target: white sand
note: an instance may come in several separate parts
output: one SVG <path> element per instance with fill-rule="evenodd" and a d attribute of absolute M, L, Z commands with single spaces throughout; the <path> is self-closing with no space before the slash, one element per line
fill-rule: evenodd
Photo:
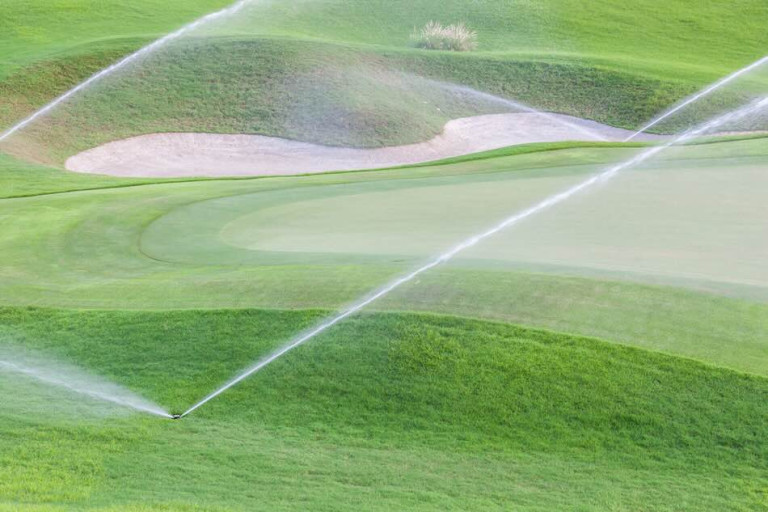
<path fill-rule="evenodd" d="M 380 168 L 431 161 L 515 145 L 536 142 L 622 140 L 629 136 L 632 132 L 568 116 L 552 114 L 512 113 L 479 116 L 454 120 L 447 123 L 442 134 L 426 142 L 402 146 L 371 149 L 332 147 L 258 135 L 233 135 L 190 133 L 171 133 L 144 135 L 108 143 L 73 156 L 66 161 L 66 169 L 77 172 L 130 177 L 164 177 L 281 175 Z"/>

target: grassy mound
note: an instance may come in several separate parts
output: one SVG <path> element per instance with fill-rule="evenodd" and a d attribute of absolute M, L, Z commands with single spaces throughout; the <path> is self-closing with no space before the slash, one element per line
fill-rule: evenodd
<path fill-rule="evenodd" d="M 447 83 L 460 83 L 549 110 L 585 117 L 621 127 L 634 127 L 691 90 L 684 84 L 573 63 L 554 63 L 532 60 L 469 57 L 375 50 L 364 47 L 286 39 L 259 39 L 201 38 L 181 43 L 94 88 L 31 128 L 10 147 L 23 157 L 60 163 L 74 153 L 113 140 L 154 132 L 193 132 L 262 134 L 336 146 L 374 147 L 419 142 L 439 134 L 448 120 L 474 115 L 515 111 L 515 108 L 451 88 Z M 40 76 L 13 78 L 24 83 L 40 83 Z M 8 89 L 25 90 L 20 84 L 8 83 Z"/>
<path fill-rule="evenodd" d="M 765 505 L 759 490 L 765 487 L 767 382 L 690 362 L 598 342 L 496 324 L 428 316 L 366 314 L 307 344 L 180 423 L 139 417 L 70 416 L 65 410 L 47 414 L 39 403 L 13 399 L 0 415 L 4 458 L 1 500 L 32 504 L 53 503 L 71 510 L 95 506 L 127 510 L 135 502 L 185 511 L 193 503 L 206 509 L 238 510 L 312 509 L 477 508 L 531 510 L 677 510 L 682 502 L 693 509 L 748 510 Z M 237 311 L 132 313 L 7 309 L 0 312 L 4 338 L 69 359 L 177 409 L 185 406 L 317 317 L 317 313 Z M 22 379 L 4 378 L 4 387 L 19 396 L 31 386 Z"/>
<path fill-rule="evenodd" d="M 559 0 L 533 7 L 490 0 L 468 7 L 466 2 L 425 0 L 400 6 L 376 1 L 317 0 L 288 6 L 257 2 L 236 19 L 180 43 L 115 78 L 35 128 L 13 145 L 15 154 L 49 162 L 61 162 L 64 156 L 112 139 L 156 131 L 200 131 L 268 134 L 329 144 L 376 146 L 425 140 L 438 132 L 447 119 L 485 111 L 489 106 L 457 104 L 452 99 L 440 100 L 434 87 L 404 82 L 401 72 L 454 82 L 524 101 L 542 109 L 572 114 L 623 127 L 634 127 L 703 84 L 758 56 L 766 37 L 755 22 L 762 7 L 757 1 L 747 1 L 737 10 L 679 2 L 673 5 L 636 4 L 630 13 L 616 0 L 603 0 L 587 9 L 571 1 Z M 107 31 L 122 21 L 99 10 L 99 22 L 84 23 L 82 37 L 71 39 L 55 30 L 24 59 L 2 66 L 0 120 L 7 125 L 85 77 L 145 42 L 128 25 L 116 34 Z M 409 46 L 408 35 L 413 27 L 431 19 L 464 20 L 479 33 L 482 51 L 465 54 L 424 51 Z M 13 6 L 5 45 L 13 49 L 31 45 L 23 30 L 29 17 L 20 7 Z M 171 26 L 180 14 L 163 11 L 147 27 Z M 211 8 L 217 3 L 199 1 L 188 6 L 186 12 Z M 48 19 L 46 6 L 38 5 L 37 18 Z M 85 0 L 77 1 L 73 13 L 86 9 Z M 160 7 L 143 5 L 143 15 Z M 665 19 L 664 30 L 658 29 L 657 16 Z M 688 11 L 696 11 L 696 23 L 692 24 Z M 138 25 L 141 15 L 129 19 Z M 622 32 L 621 41 L 610 36 Z"/>

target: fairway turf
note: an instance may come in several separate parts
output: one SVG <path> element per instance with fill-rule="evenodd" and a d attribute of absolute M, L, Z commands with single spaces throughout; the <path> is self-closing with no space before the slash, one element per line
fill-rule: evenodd
<path fill-rule="evenodd" d="M 436 268 L 271 364 L 178 422 L 144 415 L 0 370 L 0 512 L 173 512 L 467 510 L 598 512 L 761 511 L 768 509 L 768 248 L 764 231 L 768 146 L 760 134 L 714 140 L 666 152 L 663 157 L 485 242 L 449 264 Z M 446 94 L 425 78 L 459 83 L 542 107 L 631 129 L 698 88 L 762 56 L 768 47 L 764 24 L 768 11 L 763 1 L 710 2 L 641 0 L 630 5 L 615 0 L 526 2 L 445 0 L 256 0 L 241 17 L 205 30 L 116 75 L 2 145 L 0 156 L 0 344 L 3 354 L 30 354 L 114 383 L 179 414 L 251 365 L 327 317 L 471 235 L 642 150 L 643 144 L 575 143 L 530 144 L 403 168 L 306 176 L 224 179 L 138 179 L 68 173 L 60 165 L 72 153 L 117 138 L 168 130 L 255 133 L 326 143 L 370 147 L 429 139 L 451 118 L 501 109 Z M 228 1 L 7 0 L 0 9 L 0 126 L 6 128 L 96 71 L 205 13 L 230 5 Z M 458 54 L 411 47 L 410 32 L 430 20 L 465 23 L 479 34 L 479 51 Z M 663 127 L 669 131 L 745 97 L 738 87 Z"/>

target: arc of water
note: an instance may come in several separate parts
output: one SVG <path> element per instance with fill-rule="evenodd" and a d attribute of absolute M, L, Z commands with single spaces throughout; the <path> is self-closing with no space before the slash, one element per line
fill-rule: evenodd
<path fill-rule="evenodd" d="M 92 398 L 130 408 L 143 412 L 167 418 L 172 418 L 172 415 L 158 407 L 137 398 L 126 396 L 119 396 L 106 393 L 97 389 L 92 389 L 72 383 L 66 379 L 48 372 L 28 366 L 14 363 L 8 361 L 0 360 L 0 369 L 4 369 L 33 378 L 44 383 L 63 388 L 78 394 L 88 396 Z"/>
<path fill-rule="evenodd" d="M 718 127 L 740 119 L 768 107 L 768 96 L 725 115 L 721 116 L 683 134 L 665 144 L 647 149 L 626 161 L 611 167 L 568 189 L 545 199 L 531 207 L 509 217 L 486 231 L 471 237 L 412 272 L 396 280 L 320 324 L 246 370 L 192 406 L 180 416 L 186 416 L 292 350 L 391 292 L 421 274 L 450 260 L 463 251 L 476 245 L 483 240 L 527 218 L 567 200 L 575 195 L 612 178 L 622 171 L 646 161 L 661 152 L 675 145 L 683 144 L 698 136 Z"/>
<path fill-rule="evenodd" d="M 701 91 L 691 96 L 659 116 L 655 118 L 636 132 L 623 141 L 628 142 L 686 107 L 704 98 L 712 93 L 742 76 L 756 69 L 764 64 L 768 63 L 768 55 L 757 61 L 723 78 L 707 87 Z"/>
<path fill-rule="evenodd" d="M 64 102 L 90 86 L 139 59 L 155 51 L 170 42 L 198 28 L 215 20 L 235 14 L 248 4 L 256 0 L 239 0 L 228 7 L 206 15 L 157 40 L 96 73 L 86 80 L 50 102 L 26 118 L 20 121 L 0 134 L 0 143 L 4 140 L 55 109 Z"/>
<path fill-rule="evenodd" d="M 606 141 L 607 139 L 594 131 L 547 112 L 536 109 L 523 103 L 498 96 L 472 88 L 467 86 L 449 83 L 436 80 L 427 80 L 430 82 L 442 88 L 452 90 L 464 94 L 477 97 L 493 103 L 501 104 L 517 110 L 522 110 L 526 112 L 540 116 L 553 122 L 575 130 L 593 139 L 600 141 Z"/>

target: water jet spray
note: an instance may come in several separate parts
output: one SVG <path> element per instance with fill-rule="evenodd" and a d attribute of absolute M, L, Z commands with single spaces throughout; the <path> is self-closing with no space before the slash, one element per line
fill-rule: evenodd
<path fill-rule="evenodd" d="M 749 104 L 685 132 L 672 140 L 645 150 L 628 160 L 608 168 L 573 186 L 505 219 L 496 225 L 485 231 L 469 238 L 415 270 L 362 299 L 303 334 L 246 370 L 192 406 L 179 416 L 183 418 L 292 350 L 296 348 L 401 286 L 427 271 L 449 261 L 462 252 L 476 245 L 482 241 L 523 220 L 557 205 L 586 190 L 606 182 L 621 172 L 646 161 L 665 150 L 673 146 L 686 144 L 697 137 L 717 128 L 756 113 L 768 107 L 768 95 Z"/>
<path fill-rule="evenodd" d="M 425 79 L 430 83 L 436 86 L 456 93 L 474 97 L 492 103 L 500 104 L 513 109 L 522 111 L 540 116 L 555 123 L 575 130 L 590 138 L 599 141 L 606 141 L 606 138 L 592 130 L 566 120 L 551 113 L 536 109 L 523 103 L 485 92 L 477 90 L 468 86 L 461 85 L 430 79 Z"/>
<path fill-rule="evenodd" d="M 34 365 L 27 361 L 20 362 L 18 357 L 14 357 L 14 361 L 9 360 L 7 355 L 3 354 L 4 359 L 0 361 L 0 369 L 22 375 L 36 380 L 40 382 L 100 401 L 107 402 L 141 412 L 167 418 L 173 418 L 173 416 L 158 406 L 117 385 L 84 374 L 76 368 L 64 368 L 58 362 L 54 365 L 49 362 L 36 361 Z"/>
<path fill-rule="evenodd" d="M 658 116 L 639 130 L 623 141 L 628 142 L 691 104 L 696 102 L 704 98 L 724 86 L 738 78 L 756 69 L 764 64 L 768 63 L 768 55 L 757 61 L 725 77 L 709 86 L 703 90 L 691 96 L 666 112 Z"/>
<path fill-rule="evenodd" d="M 170 42 L 192 31 L 217 19 L 232 15 L 239 11 L 246 5 L 257 0 L 239 0 L 226 8 L 206 15 L 157 40 L 93 75 L 89 78 L 47 104 L 27 117 L 0 134 L 0 142 L 6 139 L 35 121 L 51 112 L 61 104 L 80 92 L 133 62 L 148 55 Z"/>

